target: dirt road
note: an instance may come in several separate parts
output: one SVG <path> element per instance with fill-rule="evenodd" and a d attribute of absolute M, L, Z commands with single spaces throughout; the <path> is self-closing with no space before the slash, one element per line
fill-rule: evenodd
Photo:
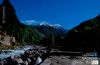
<path fill-rule="evenodd" d="M 71 58 L 68 56 L 51 56 L 51 57 L 46 59 L 41 65 L 99 65 L 99 61 L 98 58 L 94 57 L 96 58 L 92 57 L 79 57 Z"/>

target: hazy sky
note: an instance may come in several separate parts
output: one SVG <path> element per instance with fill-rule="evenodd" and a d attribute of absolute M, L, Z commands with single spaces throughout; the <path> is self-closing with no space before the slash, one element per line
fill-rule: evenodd
<path fill-rule="evenodd" d="M 10 0 L 16 10 L 17 15 L 21 22 L 22 21 L 26 22 L 28 20 L 33 20 L 33 22 L 37 22 L 38 23 L 43 22 L 47 22 L 51 24 L 59 24 L 63 26 L 64 28 L 69 29 L 74 27 L 84 21 L 91 18 L 95 17 L 95 16 L 100 14 L 100 0 Z M 0 4 L 2 1 L 4 0 L 0 0 Z"/>

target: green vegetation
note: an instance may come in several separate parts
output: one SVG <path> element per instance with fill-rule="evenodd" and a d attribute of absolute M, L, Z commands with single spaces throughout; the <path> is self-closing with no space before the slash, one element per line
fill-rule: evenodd
<path fill-rule="evenodd" d="M 100 52 L 100 48 L 99 50 L 100 44 L 100 15 L 92 19 L 86 21 L 77 26 L 69 31 L 66 36 L 65 41 L 64 40 L 65 44 L 62 46 L 64 46 L 64 50 L 65 49 L 73 51 L 80 51 L 84 52 L 97 51 L 99 54 Z"/>
<path fill-rule="evenodd" d="M 87 31 L 91 30 L 91 27 L 86 26 L 85 29 L 85 31 Z"/>
<path fill-rule="evenodd" d="M 22 45 L 25 45 L 27 43 L 35 43 L 33 44 L 37 43 L 45 37 L 44 35 L 37 30 L 32 28 L 26 27 L 24 29 L 20 30 L 19 35 L 19 40 Z"/>

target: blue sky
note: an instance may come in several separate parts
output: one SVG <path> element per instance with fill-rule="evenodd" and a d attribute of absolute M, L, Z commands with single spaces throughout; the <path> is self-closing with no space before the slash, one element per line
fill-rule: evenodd
<path fill-rule="evenodd" d="M 47 22 L 51 24 L 58 24 L 62 25 L 65 29 L 70 29 L 76 26 L 82 22 L 91 18 L 95 17 L 95 16 L 100 14 L 100 0 L 10 0 L 16 10 L 17 15 L 21 22 L 22 21 L 26 22 L 28 20 L 35 20 L 32 22 L 36 22 L 38 23 L 43 22 Z M 2 1 L 4 0 L 0 0 L 0 4 Z"/>

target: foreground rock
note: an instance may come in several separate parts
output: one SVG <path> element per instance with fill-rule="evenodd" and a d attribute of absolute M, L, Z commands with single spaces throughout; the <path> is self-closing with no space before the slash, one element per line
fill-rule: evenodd
<path fill-rule="evenodd" d="M 8 36 L 6 32 L 1 32 L 0 30 L 0 45 L 6 45 L 10 46 L 11 45 L 15 45 L 16 44 L 16 40 L 15 37 L 13 37 L 9 35 Z"/>

